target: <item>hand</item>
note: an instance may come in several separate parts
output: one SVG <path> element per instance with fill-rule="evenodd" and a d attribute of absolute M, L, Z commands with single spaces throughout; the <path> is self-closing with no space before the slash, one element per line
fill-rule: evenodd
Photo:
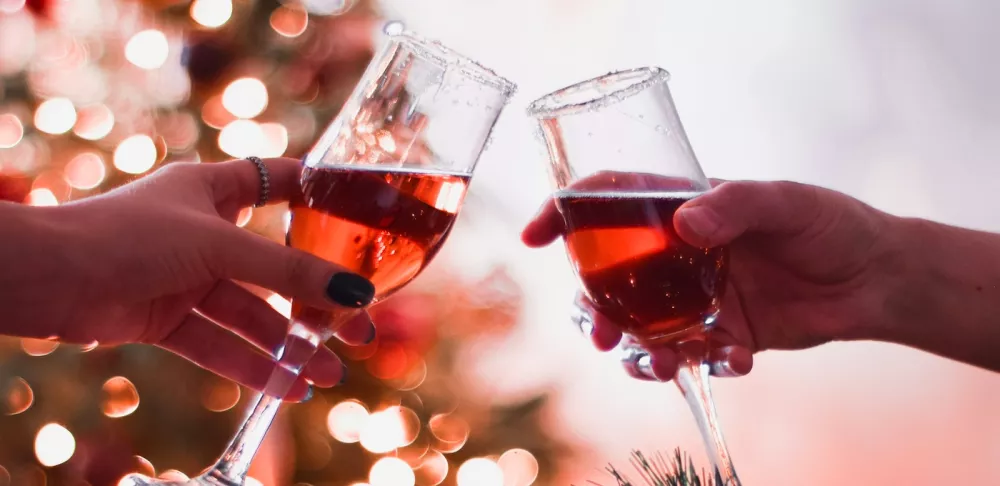
<path fill-rule="evenodd" d="M 803 349 L 835 340 L 862 339 L 872 336 L 881 318 L 887 291 L 880 265 L 886 244 L 882 234 L 889 216 L 845 195 L 818 187 L 788 182 L 713 182 L 714 189 L 684 204 L 675 214 L 673 224 L 679 236 L 689 244 L 703 248 L 730 245 L 730 275 L 716 327 L 711 336 L 710 359 L 713 373 L 719 376 L 739 376 L 750 372 L 753 353 L 769 349 Z M 677 373 L 678 356 L 670 346 L 642 350 L 627 336 L 622 344 L 629 351 L 622 360 L 628 373 L 638 378 L 668 381 Z M 582 313 L 576 320 L 589 332 L 596 348 L 605 351 L 615 348 L 623 338 L 615 323 L 596 311 L 591 301 L 581 294 L 578 302 Z M 530 247 L 546 246 L 566 232 L 559 212 L 550 199 L 524 230 L 521 238 Z"/>
<path fill-rule="evenodd" d="M 240 160 L 213 164 L 171 164 L 149 176 L 101 196 L 52 209 L 50 214 L 59 237 L 65 242 L 61 279 L 49 289 L 55 298 L 47 300 L 35 321 L 49 324 L 55 335 L 63 341 L 104 344 L 147 343 L 169 350 L 201 366 L 252 388 L 262 389 L 274 368 L 273 356 L 286 338 L 288 320 L 238 282 L 255 285 L 318 308 L 357 315 L 340 329 L 338 336 L 348 343 L 364 343 L 374 338 L 374 326 L 362 308 L 371 302 L 374 290 L 370 282 L 333 264 L 239 228 L 234 223 L 241 209 L 256 203 L 260 189 L 260 176 L 253 162 Z M 306 379 L 320 387 L 334 386 L 344 378 L 343 363 L 328 349 L 322 346 L 285 399 L 301 399 L 310 392 Z M 270 201 L 281 202 L 299 191 L 300 163 L 291 159 L 265 160 L 270 177 Z"/>

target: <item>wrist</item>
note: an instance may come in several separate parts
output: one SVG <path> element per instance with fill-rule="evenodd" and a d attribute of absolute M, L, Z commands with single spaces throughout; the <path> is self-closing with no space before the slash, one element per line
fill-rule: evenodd
<path fill-rule="evenodd" d="M 869 311 L 851 337 L 856 340 L 873 340 L 899 343 L 905 340 L 904 336 L 907 326 L 911 321 L 913 299 L 915 287 L 919 287 L 922 259 L 919 254 L 921 237 L 920 233 L 927 231 L 924 227 L 925 220 L 906 218 L 880 213 L 880 235 L 871 257 L 867 288 L 860 291 L 859 299 L 866 300 Z"/>

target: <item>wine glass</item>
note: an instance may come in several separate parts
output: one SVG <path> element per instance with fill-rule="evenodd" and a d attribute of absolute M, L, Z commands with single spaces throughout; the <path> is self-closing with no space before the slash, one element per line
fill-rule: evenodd
<path fill-rule="evenodd" d="M 440 44 L 404 32 L 391 36 L 372 62 L 337 117 L 303 160 L 302 197 L 290 202 L 291 217 L 286 236 L 287 244 L 338 264 L 370 280 L 376 288 L 374 303 L 382 301 L 414 279 L 439 251 L 455 221 L 479 157 L 485 149 L 496 120 L 516 89 L 514 84 Z M 184 483 L 161 481 L 131 474 L 123 484 L 146 485 L 210 485 L 240 486 L 280 404 L 309 358 L 352 314 L 337 315 L 293 301 L 289 331 L 284 347 L 277 352 L 278 365 L 245 421 L 218 462 L 203 475 Z"/>
<path fill-rule="evenodd" d="M 693 411 L 721 485 L 739 485 L 718 421 L 710 391 L 706 341 L 715 321 L 726 282 L 728 254 L 727 248 L 696 248 L 679 239 L 671 222 L 675 211 L 688 200 L 711 189 L 684 132 L 667 85 L 668 72 L 652 67 L 615 72 L 575 84 L 533 101 L 527 112 L 536 119 L 547 150 L 551 175 L 557 190 L 553 197 L 565 225 L 564 242 L 572 264 L 587 294 L 598 310 L 620 326 L 622 331 L 639 344 L 670 344 L 679 351 L 680 364 L 675 381 Z"/>

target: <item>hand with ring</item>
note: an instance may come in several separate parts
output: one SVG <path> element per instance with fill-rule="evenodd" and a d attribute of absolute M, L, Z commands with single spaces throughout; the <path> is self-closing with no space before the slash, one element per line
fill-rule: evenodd
<path fill-rule="evenodd" d="M 299 191 L 300 163 L 296 159 L 252 159 L 206 164 L 173 163 L 137 181 L 102 195 L 55 207 L 32 207 L 0 202 L 0 225 L 6 236 L 0 240 L 0 255 L 7 255 L 0 281 L 0 305 L 5 314 L 0 334 L 86 344 L 146 343 L 158 346 L 249 387 L 262 389 L 275 365 L 273 357 L 287 335 L 287 319 L 243 285 L 251 284 L 323 309 L 355 313 L 371 301 L 374 290 L 370 282 L 331 263 L 237 227 L 234 221 L 245 206 L 285 201 Z M 322 387 L 336 386 L 344 377 L 343 363 L 325 347 L 313 359 L 286 398 L 292 400 L 304 399 L 310 392 L 309 383 Z M 375 331 L 369 316 L 362 311 L 339 331 L 338 338 L 352 344 L 372 341 Z"/>

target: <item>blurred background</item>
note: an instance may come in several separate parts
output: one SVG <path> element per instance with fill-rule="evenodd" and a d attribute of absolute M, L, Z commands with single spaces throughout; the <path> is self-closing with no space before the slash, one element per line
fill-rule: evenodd
<path fill-rule="evenodd" d="M 0 199 L 48 206 L 100 193 L 175 161 L 211 161 L 249 155 L 301 155 L 336 112 L 363 70 L 387 20 L 396 20 L 481 61 L 520 84 L 520 94 L 499 123 L 491 149 L 484 155 L 459 225 L 435 264 L 406 291 L 375 310 L 380 338 L 364 348 L 338 348 L 350 361 L 349 383 L 284 410 L 251 472 L 257 485 L 510 486 L 616 483 L 603 469 L 609 461 L 628 469 L 628 452 L 685 449 L 702 461 L 702 445 L 685 404 L 673 386 L 629 381 L 611 357 L 593 352 L 567 319 L 576 283 L 560 247 L 529 251 L 518 244 L 517 233 L 549 190 L 543 159 L 522 108 L 537 95 L 608 70 L 654 64 L 673 72 L 672 90 L 693 145 L 710 177 L 793 180 L 839 189 L 889 212 L 1000 232 L 996 187 L 1000 180 L 1000 65 L 997 61 L 999 3 L 983 0 L 863 0 L 677 2 L 574 0 L 298 0 L 0 0 Z M 733 456 L 746 485 L 992 484 L 1000 457 L 1000 376 L 914 351 L 882 344 L 840 343 L 801 353 L 762 353 L 748 378 L 715 381 L 716 397 Z M 145 347 L 83 348 L 6 338 L 0 351 L 0 485 L 114 485 L 128 471 L 196 475 L 220 454 L 246 406 L 247 392 L 165 353 Z M 278 208 L 245 212 L 239 223 L 280 241 L 284 211 Z M 271 296 L 271 304 L 283 310 L 288 303 Z"/>

